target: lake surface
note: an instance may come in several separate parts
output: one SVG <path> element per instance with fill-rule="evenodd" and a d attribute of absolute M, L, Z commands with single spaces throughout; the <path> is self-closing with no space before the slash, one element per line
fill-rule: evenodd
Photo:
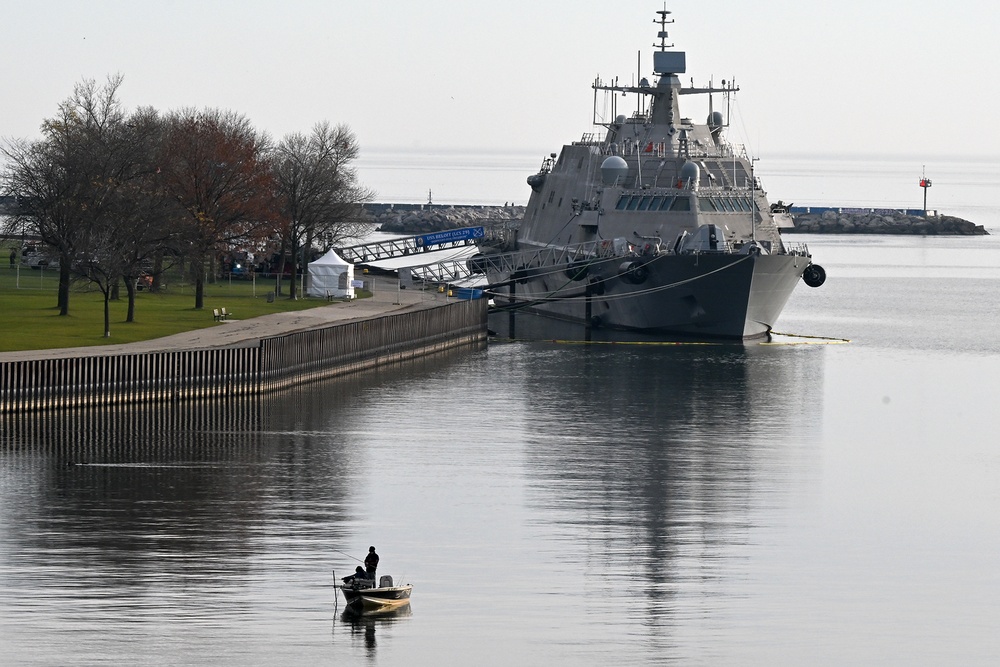
<path fill-rule="evenodd" d="M 1000 457 L 995 399 L 1000 393 L 1000 341 L 995 331 L 1000 281 L 1000 238 L 803 237 L 830 277 L 820 290 L 799 286 L 778 325 L 784 335 L 773 345 L 591 345 L 493 341 L 489 345 L 250 401 L 3 418 L 0 434 L 0 662 L 14 665 L 609 664 L 994 664 L 999 654 Z M 399 616 L 360 620 L 346 617 L 332 580 L 353 570 L 371 544 L 382 554 L 379 572 L 414 584 L 412 606 Z"/>
<path fill-rule="evenodd" d="M 1000 395 L 1000 236 L 947 238 L 796 236 L 828 271 L 826 285 L 793 293 L 771 345 L 591 345 L 523 340 L 532 328 L 518 325 L 519 338 L 249 401 L 0 417 L 0 663 L 13 665 L 622 664 L 720 665 L 995 664 L 999 654 L 1000 457 L 995 399 Z M 381 191 L 383 201 L 422 201 L 428 187 L 446 203 L 449 183 L 463 196 L 454 203 L 505 203 L 527 195 L 524 180 L 542 157 L 465 155 L 376 156 L 361 166 L 362 181 Z M 905 160 L 809 160 L 786 158 L 758 164 L 771 198 L 804 205 L 918 206 L 920 166 Z M 929 160 L 930 206 L 1000 231 L 1000 163 Z M 411 608 L 396 616 L 361 620 L 346 616 L 332 579 L 351 572 L 370 544 L 383 556 L 378 572 L 415 585 Z"/>

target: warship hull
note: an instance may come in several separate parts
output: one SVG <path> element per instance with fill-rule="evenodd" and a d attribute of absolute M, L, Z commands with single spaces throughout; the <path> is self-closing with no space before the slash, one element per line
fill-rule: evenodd
<path fill-rule="evenodd" d="M 496 291 L 496 305 L 502 309 L 508 302 L 516 309 L 608 331 L 635 332 L 665 337 L 751 339 L 767 336 L 809 263 L 808 258 L 796 255 L 741 255 L 726 253 L 691 255 L 664 255 L 653 257 L 641 265 L 643 270 L 639 276 L 624 271 L 620 261 L 591 262 L 585 270 L 565 270 L 558 267 L 529 269 L 504 288 Z"/>

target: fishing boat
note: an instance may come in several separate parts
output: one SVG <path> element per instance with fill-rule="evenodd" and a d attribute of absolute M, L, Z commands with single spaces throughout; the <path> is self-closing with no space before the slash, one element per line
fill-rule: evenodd
<path fill-rule="evenodd" d="M 376 586 L 375 580 L 361 577 L 346 577 L 339 586 L 350 610 L 366 612 L 389 611 L 409 604 L 412 588 L 412 584 L 394 585 L 391 575 L 381 575 Z"/>
<path fill-rule="evenodd" d="M 531 312 L 597 329 L 676 337 L 753 339 L 768 336 L 800 278 L 815 288 L 824 283 L 826 272 L 814 262 L 805 243 L 784 243 L 767 196 L 754 173 L 754 158 L 725 139 L 730 101 L 739 89 L 733 81 L 683 86 L 679 76 L 686 73 L 686 53 L 668 44 L 669 10 L 657 11 L 658 39 L 652 60 L 653 82 L 643 77 L 629 84 L 594 80 L 594 125 L 604 131 L 589 133 L 545 158 L 539 171 L 526 179 L 532 191 L 519 229 L 501 245 L 484 240 L 479 253 L 468 261 L 469 270 L 484 277 L 497 308 Z M 703 124 L 681 114 L 680 98 L 693 95 L 707 96 L 708 115 Z M 717 99 L 725 102 L 726 115 L 714 108 Z"/>

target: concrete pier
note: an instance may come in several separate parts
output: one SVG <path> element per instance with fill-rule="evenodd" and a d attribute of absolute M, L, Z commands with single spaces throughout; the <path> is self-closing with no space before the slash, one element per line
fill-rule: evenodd
<path fill-rule="evenodd" d="M 397 289 L 395 280 L 376 278 L 372 298 L 250 319 L 220 322 L 217 326 L 147 341 L 119 345 L 0 353 L 0 412 L 12 412 L 258 394 L 292 385 L 314 381 L 461 346 L 486 343 L 487 303 L 483 300 L 458 300 L 436 292 Z"/>

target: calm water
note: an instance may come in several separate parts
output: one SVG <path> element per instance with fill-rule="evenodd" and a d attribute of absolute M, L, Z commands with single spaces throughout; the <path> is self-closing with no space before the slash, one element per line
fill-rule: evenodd
<path fill-rule="evenodd" d="M 503 342 L 250 402 L 0 419 L 0 663 L 13 665 L 364 664 L 665 664 L 692 665 L 995 664 L 1000 655 L 1000 573 L 1000 469 L 995 402 L 1000 392 L 1000 238 L 803 237 L 830 277 L 821 289 L 798 288 L 779 323 L 781 332 L 851 340 L 781 337 L 778 345 L 591 345 Z M 370 543 L 379 547 L 382 572 L 415 585 L 410 613 L 378 620 L 345 618 L 331 579 L 352 570 Z"/>
<path fill-rule="evenodd" d="M 615 662 L 690 664 L 987 664 L 999 657 L 1000 458 L 994 402 L 1000 391 L 1000 346 L 994 328 L 1000 272 L 1000 239 L 807 238 L 832 277 L 821 290 L 798 289 L 781 322 L 783 332 L 852 339 L 848 345 L 621 346 L 502 343 L 269 398 L 257 404 L 221 404 L 128 413 L 98 412 L 4 420 L 0 467 L 0 655 L 7 664 L 589 664 Z M 379 546 L 383 572 L 416 584 L 409 615 L 360 622 L 343 617 L 331 584 L 333 569 L 346 574 L 370 544 Z"/>

